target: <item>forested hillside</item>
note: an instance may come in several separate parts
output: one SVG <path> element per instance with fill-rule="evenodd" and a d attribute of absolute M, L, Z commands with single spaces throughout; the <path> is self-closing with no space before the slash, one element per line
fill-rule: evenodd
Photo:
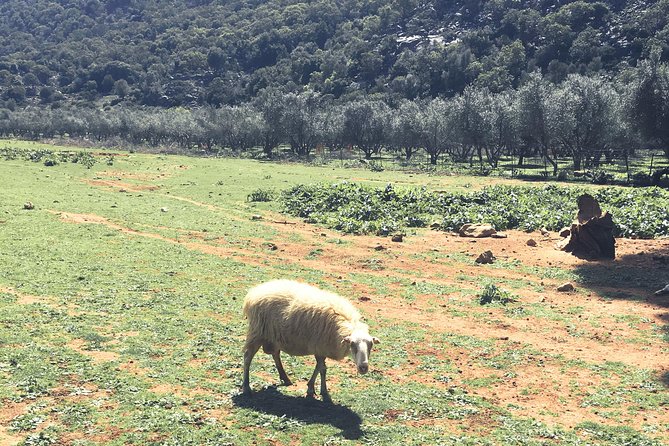
<path fill-rule="evenodd" d="M 661 60 L 669 57 L 669 1 L 629 0 L 588 1 L 506 0 L 365 0 L 319 0 L 302 2 L 289 0 L 43 0 L 3 0 L 0 6 L 0 106 L 11 109 L 26 104 L 88 103 L 107 97 L 112 103 L 125 102 L 153 106 L 238 104 L 249 101 L 270 85 L 287 92 L 302 90 L 305 85 L 317 93 L 350 99 L 371 92 L 391 101 L 454 95 L 470 84 L 497 92 L 518 87 L 525 75 L 540 68 L 545 78 L 558 84 L 570 73 L 591 74 L 603 72 L 613 76 L 648 56 L 651 46 L 661 47 Z"/>

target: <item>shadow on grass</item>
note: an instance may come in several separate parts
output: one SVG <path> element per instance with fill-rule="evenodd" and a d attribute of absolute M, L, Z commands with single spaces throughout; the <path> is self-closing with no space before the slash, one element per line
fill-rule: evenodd
<path fill-rule="evenodd" d="M 663 288 L 669 281 L 669 242 L 658 240 L 653 243 L 653 249 L 645 248 L 643 252 L 618 256 L 613 260 L 601 260 L 585 262 L 577 267 L 574 272 L 578 277 L 578 281 L 581 287 L 588 289 L 605 299 L 642 302 L 664 310 L 657 317 L 658 327 L 661 332 L 660 338 L 665 342 L 669 342 L 669 311 L 669 294 L 656 295 L 655 291 Z M 656 365 L 648 365 L 656 370 L 658 381 L 669 389 L 669 370 L 663 367 L 658 369 Z"/>
<path fill-rule="evenodd" d="M 619 256 L 614 260 L 595 260 L 579 265 L 574 271 L 581 286 L 591 290 L 603 298 L 612 299 L 621 299 L 644 302 L 664 308 L 669 308 L 669 295 L 654 295 L 655 291 L 664 287 L 669 281 L 669 244 L 662 241 L 657 241 L 658 247 L 641 253 Z"/>
<path fill-rule="evenodd" d="M 669 371 L 664 371 L 664 372 L 660 374 L 660 381 L 666 386 L 664 387 L 669 387 Z"/>
<path fill-rule="evenodd" d="M 282 394 L 274 385 L 248 396 L 240 394 L 232 398 L 234 404 L 238 407 L 246 408 L 256 411 L 281 417 L 284 416 L 308 424 L 327 424 L 341 430 L 344 438 L 355 440 L 360 438 L 364 435 L 360 428 L 362 421 L 360 416 L 347 407 L 337 404 L 324 402 L 319 400 Z"/>

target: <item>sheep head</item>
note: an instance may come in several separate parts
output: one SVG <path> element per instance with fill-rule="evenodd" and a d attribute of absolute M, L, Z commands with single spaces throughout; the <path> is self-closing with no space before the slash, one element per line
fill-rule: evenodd
<path fill-rule="evenodd" d="M 359 374 L 366 374 L 369 369 L 369 358 L 373 345 L 380 343 L 379 339 L 370 335 L 366 330 L 358 330 L 347 336 L 342 339 L 342 344 L 348 344 L 352 358 L 356 365 Z"/>

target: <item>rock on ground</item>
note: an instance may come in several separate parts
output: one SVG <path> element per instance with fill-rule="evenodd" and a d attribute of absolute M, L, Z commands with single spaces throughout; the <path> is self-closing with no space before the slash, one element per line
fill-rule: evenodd
<path fill-rule="evenodd" d="M 557 291 L 564 292 L 569 292 L 574 291 L 575 288 L 574 285 L 568 282 L 557 287 Z"/>
<path fill-rule="evenodd" d="M 469 237 L 480 238 L 489 237 L 496 233 L 496 231 L 492 225 L 476 223 L 477 224 L 469 223 L 463 225 L 459 230 L 459 235 L 465 237 Z"/>
<path fill-rule="evenodd" d="M 491 264 L 494 262 L 495 258 L 492 252 L 493 251 L 487 250 L 479 255 L 475 262 L 481 264 Z"/>

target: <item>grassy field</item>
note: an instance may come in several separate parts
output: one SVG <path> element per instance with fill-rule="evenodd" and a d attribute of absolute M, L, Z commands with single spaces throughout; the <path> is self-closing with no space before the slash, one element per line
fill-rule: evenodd
<path fill-rule="evenodd" d="M 0 445 L 245 445 L 249 444 L 490 445 L 660 445 L 669 443 L 669 327 L 668 300 L 653 297 L 653 292 L 668 282 L 669 240 L 619 240 L 616 262 L 585 262 L 553 248 L 554 238 L 511 231 L 508 239 L 471 241 L 425 229 L 410 233 L 403 244 L 372 236 L 347 236 L 283 216 L 277 202 L 253 203 L 246 196 L 259 189 L 279 191 L 299 183 L 352 180 L 376 184 L 425 185 L 431 190 L 464 190 L 506 180 L 494 178 L 448 177 L 238 160 L 118 153 L 110 166 L 103 155 L 92 169 L 68 162 L 49 167 L 28 161 L 0 159 Z M 251 370 L 252 397 L 239 396 L 245 323 L 240 314 L 245 290 L 261 281 L 282 277 L 303 280 L 349 296 L 361 310 L 381 343 L 371 356 L 371 373 L 357 377 L 352 361 L 329 362 L 328 381 L 334 404 L 305 399 L 306 384 L 314 365 L 313 358 L 283 358 L 295 386 L 280 387 L 271 357 L 259 353 Z M 496 284 L 512 299 L 481 306 L 479 295 L 487 284 Z M 485 249 L 493 250 L 499 261 L 481 267 L 472 260 Z M 576 291 L 566 294 L 554 290 L 566 280 L 576 284 Z M 38 144 L 5 141 L 0 144 L 32 148 Z M 526 245 L 529 236 L 539 241 L 535 249 Z"/>

